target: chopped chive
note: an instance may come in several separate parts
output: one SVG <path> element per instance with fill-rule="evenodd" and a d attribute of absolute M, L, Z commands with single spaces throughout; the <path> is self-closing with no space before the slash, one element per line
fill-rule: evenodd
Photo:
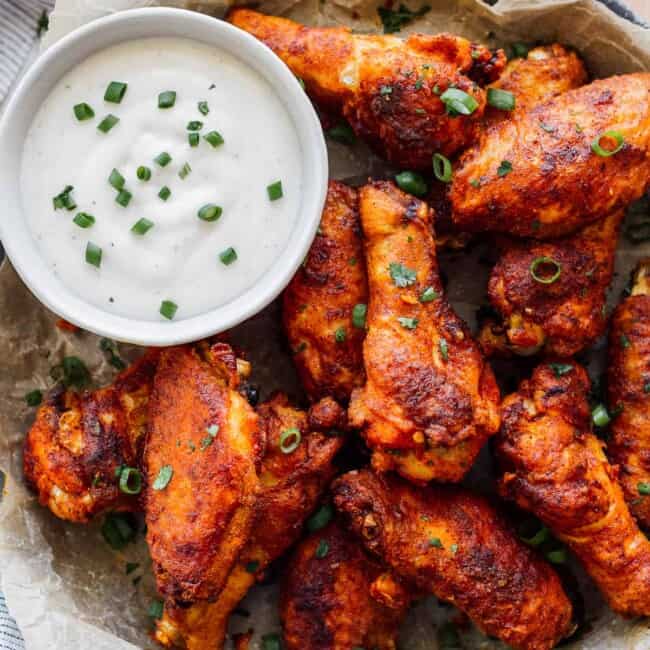
<path fill-rule="evenodd" d="M 187 125 L 187 127 L 186 127 L 188 131 L 198 131 L 202 129 L 203 127 L 203 122 L 199 121 L 190 121 Z"/>
<path fill-rule="evenodd" d="M 420 174 L 410 171 L 402 171 L 395 176 L 395 180 L 400 189 L 406 192 L 414 195 L 420 197 L 426 194 L 428 190 L 427 184 Z"/>
<path fill-rule="evenodd" d="M 73 190 L 73 186 L 68 185 L 57 195 L 53 199 L 53 206 L 55 210 L 62 209 L 66 209 L 70 211 L 76 208 L 77 206 L 72 197 L 71 194 Z"/>
<path fill-rule="evenodd" d="M 317 559 L 322 559 L 326 557 L 329 551 L 329 544 L 325 540 L 321 539 L 319 542 L 314 555 Z"/>
<path fill-rule="evenodd" d="M 212 147 L 216 148 L 224 143 L 224 139 L 220 133 L 214 130 L 206 134 L 204 138 Z"/>
<path fill-rule="evenodd" d="M 366 324 L 367 309 L 367 305 L 362 303 L 354 305 L 352 312 L 352 320 L 353 326 L 360 329 L 364 329 Z"/>
<path fill-rule="evenodd" d="M 209 109 L 208 102 L 206 101 L 199 101 L 197 105 L 197 107 L 200 113 L 205 116 L 209 113 Z"/>
<path fill-rule="evenodd" d="M 219 258 L 222 263 L 227 266 L 231 264 L 237 260 L 237 253 L 233 247 L 229 247 L 223 251 L 219 254 Z"/>
<path fill-rule="evenodd" d="M 24 398 L 28 406 L 34 407 L 40 405 L 42 398 L 42 393 L 39 389 L 34 389 L 26 394 Z"/>
<path fill-rule="evenodd" d="M 176 91 L 163 91 L 158 96 L 158 107 L 162 109 L 170 108 L 174 106 L 176 99 Z"/>
<path fill-rule="evenodd" d="M 95 114 L 92 108 L 87 103 L 83 102 L 73 106 L 73 110 L 74 114 L 78 121 L 85 121 L 94 117 Z"/>
<path fill-rule="evenodd" d="M 297 428 L 293 427 L 285 430 L 280 434 L 279 447 L 284 454 L 289 454 L 295 451 L 300 444 L 302 438 L 300 430 Z"/>
<path fill-rule="evenodd" d="M 433 288 L 434 287 L 429 286 L 421 293 L 418 300 L 422 303 L 432 302 L 440 296 Z"/>
<path fill-rule="evenodd" d="M 170 320 L 173 319 L 177 311 L 178 307 L 173 301 L 168 300 L 164 300 L 161 302 L 160 311 L 159 309 L 161 315 Z"/>
<path fill-rule="evenodd" d="M 159 166 L 164 167 L 170 163 L 172 159 L 168 152 L 163 151 L 159 155 L 154 158 L 154 162 L 156 162 Z"/>
<path fill-rule="evenodd" d="M 112 81 L 107 87 L 104 96 L 104 100 L 108 102 L 115 103 L 121 103 L 123 97 L 127 89 L 127 83 Z"/>
<path fill-rule="evenodd" d="M 136 495 L 141 492 L 143 483 L 141 474 L 138 469 L 131 467 L 124 467 L 120 473 L 118 487 L 121 492 L 128 495 Z"/>
<path fill-rule="evenodd" d="M 314 532 L 322 529 L 330 522 L 334 515 L 334 511 L 332 506 L 330 503 L 326 503 L 317 510 L 306 522 L 306 527 L 309 532 Z"/>
<path fill-rule="evenodd" d="M 435 177 L 442 182 L 449 183 L 452 179 L 452 166 L 450 161 L 446 157 L 439 153 L 435 153 L 432 160 L 434 173 Z"/>
<path fill-rule="evenodd" d="M 143 166 L 138 166 L 136 173 L 138 180 L 146 181 L 150 180 L 151 176 L 151 171 L 149 167 Z"/>
<path fill-rule="evenodd" d="M 117 169 L 113 168 L 109 176 L 108 180 L 110 185 L 115 189 L 119 191 L 123 189 L 125 183 L 125 179 Z"/>
<path fill-rule="evenodd" d="M 512 163 L 507 160 L 502 160 L 497 170 L 497 174 L 499 177 L 503 177 L 509 174 L 513 169 Z"/>
<path fill-rule="evenodd" d="M 97 127 L 98 130 L 104 133 L 108 133 L 121 119 L 112 114 L 108 114 L 100 122 Z"/>
<path fill-rule="evenodd" d="M 127 207 L 133 195 L 126 189 L 121 189 L 114 200 L 123 207 Z"/>
<path fill-rule="evenodd" d="M 619 152 L 624 147 L 625 143 L 624 136 L 619 131 L 611 130 L 601 134 L 594 139 L 591 144 L 591 148 L 593 152 L 602 157 L 609 157 Z M 604 138 L 608 140 L 614 140 L 616 144 L 613 149 L 606 149 L 601 146 L 601 142 Z"/>
<path fill-rule="evenodd" d="M 493 88 L 488 88 L 487 93 L 487 103 L 491 106 L 500 110 L 511 111 L 515 109 L 516 102 L 515 95 L 512 93 L 501 89 Z"/>
<path fill-rule="evenodd" d="M 170 189 L 166 186 L 163 186 L 158 193 L 159 198 L 164 201 L 167 201 L 171 193 Z"/>
<path fill-rule="evenodd" d="M 345 342 L 347 335 L 345 327 L 341 326 L 335 330 L 334 336 L 335 340 L 337 343 L 341 343 Z"/>
<path fill-rule="evenodd" d="M 182 179 L 180 180 L 184 180 L 192 170 L 190 165 L 188 164 L 190 163 L 185 162 L 181 168 L 178 173 L 178 176 Z"/>
<path fill-rule="evenodd" d="M 603 404 L 599 404 L 592 410 L 592 419 L 595 426 L 599 427 L 603 427 L 610 423 L 611 419 L 609 414 L 606 408 Z"/>
<path fill-rule="evenodd" d="M 418 322 L 418 318 L 404 317 L 398 317 L 398 321 L 402 327 L 406 329 L 413 330 L 417 328 Z"/>
<path fill-rule="evenodd" d="M 448 344 L 446 340 L 447 339 L 441 338 L 439 342 L 439 347 L 441 356 L 444 361 L 448 361 Z"/>
<path fill-rule="evenodd" d="M 283 197 L 283 192 L 282 181 L 278 180 L 267 186 L 267 191 L 268 197 L 270 201 L 275 201 Z"/>
<path fill-rule="evenodd" d="M 457 88 L 449 88 L 440 95 L 440 100 L 445 104 L 447 113 L 452 116 L 461 115 L 470 115 L 478 108 L 479 104 L 471 95 Z"/>
<path fill-rule="evenodd" d="M 217 220 L 222 216 L 223 209 L 215 204 L 204 204 L 199 210 L 197 214 L 200 219 L 208 222 L 212 222 Z"/>
<path fill-rule="evenodd" d="M 94 216 L 84 212 L 79 212 L 73 219 L 73 223 L 74 223 L 81 228 L 85 229 L 91 227 L 95 222 Z"/>
<path fill-rule="evenodd" d="M 198 146 L 200 141 L 200 137 L 198 133 L 194 132 L 188 134 L 188 141 L 190 146 L 192 147 L 196 147 Z"/>
<path fill-rule="evenodd" d="M 639 482 L 637 485 L 637 489 L 639 494 L 645 496 L 646 496 L 650 495 L 650 483 L 644 482 Z"/>
<path fill-rule="evenodd" d="M 85 261 L 89 264 L 99 268 L 101 264 L 102 256 L 102 248 L 91 242 L 88 242 L 85 253 Z"/>
<path fill-rule="evenodd" d="M 131 231 L 139 235 L 144 235 L 154 226 L 154 222 L 151 221 L 145 218 L 141 218 L 131 227 Z"/>

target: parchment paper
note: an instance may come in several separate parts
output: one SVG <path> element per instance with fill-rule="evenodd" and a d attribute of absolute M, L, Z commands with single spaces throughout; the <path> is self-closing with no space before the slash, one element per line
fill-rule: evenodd
<path fill-rule="evenodd" d="M 30 650 L 123 650 L 136 647 L 155 647 L 146 635 L 151 626 L 146 610 L 155 593 L 143 536 L 120 553 L 110 549 L 100 534 L 100 521 L 84 527 L 61 522 L 40 506 L 22 483 L 21 443 L 34 415 L 23 396 L 36 387 L 45 390 L 54 385 L 48 371 L 65 355 L 74 354 L 86 361 L 96 386 L 109 381 L 113 373 L 93 334 L 66 332 L 55 327 L 56 317 L 39 304 L 22 284 L 7 261 L 0 270 L 0 469 L 4 470 L 5 482 L 0 509 L 0 564 L 2 586 Z M 451 31 L 498 46 L 517 41 L 558 41 L 576 48 L 586 60 L 593 76 L 650 69 L 650 32 L 621 19 L 591 0 L 502 0 L 490 8 L 478 0 L 426 0 L 433 7 L 427 15 L 402 31 Z M 254 366 L 254 381 L 261 385 L 263 395 L 280 388 L 299 398 L 300 392 L 279 327 L 279 308 L 277 303 L 233 331 L 233 341 L 247 349 Z M 650 649 L 650 630 L 646 621 L 625 622 L 607 610 L 592 583 L 572 564 L 586 603 L 588 624 L 584 636 L 570 647 L 583 650 L 611 648 Z M 259 9 L 268 13 L 283 14 L 313 25 L 346 24 L 362 32 L 380 31 L 374 0 L 261 0 Z M 58 0 L 43 46 L 47 46 L 75 27 L 112 11 L 152 5 L 172 5 L 222 15 L 227 5 L 223 0 L 162 0 Z M 488 269 L 483 260 L 490 252 L 481 242 L 470 253 L 444 254 L 440 264 L 449 277 L 448 294 L 459 314 L 474 325 L 474 310 L 484 301 Z M 458 614 L 430 598 L 413 609 L 403 628 L 399 646 L 407 650 L 437 649 L 435 623 Z M 277 586 L 257 586 L 241 605 L 251 616 L 233 616 L 231 632 L 255 627 L 254 649 L 258 648 L 260 635 L 279 631 L 276 609 Z M 369 175 L 386 175 L 390 170 L 361 144 L 351 148 L 329 142 L 331 176 L 360 182 Z M 636 260 L 650 253 L 650 247 L 631 246 L 622 237 L 617 256 L 617 273 L 610 297 L 610 308 L 615 304 Z M 489 455 L 484 454 L 480 466 L 471 473 L 468 482 L 481 491 L 491 490 Z M 483 637 L 469 626 L 460 632 L 464 648 L 504 647 Z M 587 358 L 594 377 L 599 371 L 604 342 L 600 340 Z M 120 355 L 127 360 L 138 355 L 138 349 L 119 345 Z M 126 561 L 141 564 L 130 576 L 125 574 Z M 135 587 L 131 581 L 136 576 L 143 576 Z"/>

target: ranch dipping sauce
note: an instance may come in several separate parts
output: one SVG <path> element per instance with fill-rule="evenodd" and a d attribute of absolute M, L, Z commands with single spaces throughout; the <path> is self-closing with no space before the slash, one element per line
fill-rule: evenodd
<path fill-rule="evenodd" d="M 37 113 L 25 139 L 21 165 L 21 196 L 29 227 L 48 265 L 66 286 L 88 302 L 113 313 L 141 320 L 181 319 L 207 312 L 241 295 L 265 273 L 282 253 L 297 221 L 302 189 L 300 144 L 292 120 L 271 85 L 247 65 L 217 48 L 180 38 L 148 38 L 123 43 L 96 53 L 61 77 Z"/>

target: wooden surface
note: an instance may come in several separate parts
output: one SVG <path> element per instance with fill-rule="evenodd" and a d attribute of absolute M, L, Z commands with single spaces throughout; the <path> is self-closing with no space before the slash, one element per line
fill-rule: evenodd
<path fill-rule="evenodd" d="M 627 6 L 640 16 L 645 19 L 650 21 L 650 0 L 626 0 Z"/>

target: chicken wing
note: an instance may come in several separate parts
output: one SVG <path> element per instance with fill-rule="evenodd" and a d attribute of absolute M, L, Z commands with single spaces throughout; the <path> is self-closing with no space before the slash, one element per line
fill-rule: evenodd
<path fill-rule="evenodd" d="M 48 507 L 57 517 L 75 522 L 87 522 L 95 515 L 107 510 L 138 510 L 138 499 L 120 492 L 116 470 L 121 466 L 139 467 L 139 458 L 146 425 L 146 409 L 158 358 L 158 351 L 152 350 L 120 374 L 112 385 L 98 390 L 79 394 L 70 390 L 56 389 L 39 409 L 35 421 L 26 438 L 24 450 L 24 476 L 38 493 L 40 504 Z"/>
<path fill-rule="evenodd" d="M 636 270 L 630 296 L 619 305 L 613 314 L 609 338 L 608 391 L 609 403 L 619 413 L 611 422 L 610 429 L 611 434 L 607 444 L 607 453 L 611 461 L 619 467 L 619 479 L 630 510 L 644 528 L 650 529 L 650 418 L 650 258 L 641 262 Z"/>
<path fill-rule="evenodd" d="M 538 650 L 551 648 L 571 630 L 572 607 L 556 574 L 540 557 L 521 543 L 498 513 L 482 498 L 461 489 L 443 486 L 418 488 L 392 477 L 378 477 L 368 470 L 349 472 L 333 483 L 335 505 L 370 552 L 378 555 L 395 573 L 421 589 L 455 605 L 469 616 L 480 629 L 515 648 Z"/>
<path fill-rule="evenodd" d="M 475 231 L 494 231 L 544 239 L 563 236 L 622 208 L 642 195 L 650 177 L 650 74 L 637 73 L 603 79 L 570 91 L 489 127 L 477 143 L 464 153 L 454 176 L 450 192 L 454 220 L 459 228 Z"/>
<path fill-rule="evenodd" d="M 319 231 L 304 263 L 284 292 L 283 303 L 283 318 L 285 328 L 300 378 L 309 397 L 313 400 L 326 396 L 332 396 L 343 403 L 347 402 L 353 389 L 363 384 L 364 374 L 361 348 L 364 335 L 365 312 L 367 301 L 367 279 L 358 211 L 357 191 L 339 182 L 331 180 Z"/>
<path fill-rule="evenodd" d="M 606 322 L 605 313 L 606 293 L 613 276 L 615 255 L 619 228 L 625 213 L 619 211 L 569 237 L 546 242 L 507 240 L 503 253 L 492 272 L 488 287 L 489 300 L 502 319 L 502 323 L 489 318 L 483 325 L 479 339 L 485 354 L 513 352 L 520 355 L 529 355 L 542 351 L 547 354 L 564 357 L 572 356 L 589 345 L 604 332 Z"/>
<path fill-rule="evenodd" d="M 342 113 L 358 136 L 367 141 L 383 156 L 395 164 L 415 169 L 430 169 L 432 154 L 438 152 L 448 156 L 472 143 L 486 105 L 485 92 L 476 82 L 485 83 L 497 79 L 505 63 L 504 51 L 491 52 L 485 47 L 451 34 L 412 34 L 405 41 L 393 36 L 354 34 L 345 27 L 310 28 L 283 18 L 267 16 L 245 9 L 233 9 L 228 19 L 266 44 L 303 80 L 308 94 L 324 109 Z M 457 111 L 444 93 L 451 88 L 466 101 Z"/>
<path fill-rule="evenodd" d="M 277 395 L 259 407 L 260 426 L 265 435 L 267 445 L 260 475 L 260 490 L 258 494 L 251 534 L 243 551 L 227 580 L 225 587 L 214 602 L 201 601 L 186 607 L 180 607 L 170 600 L 166 602 L 162 619 L 157 622 L 156 641 L 167 647 L 177 647 L 189 650 L 217 650 L 223 647 L 229 616 L 270 563 L 284 553 L 297 539 L 302 529 L 303 521 L 316 505 L 321 494 L 334 476 L 334 458 L 343 443 L 344 438 L 330 436 L 324 433 L 341 426 L 346 414 L 332 399 L 327 398 L 312 406 L 308 414 L 290 406 L 285 395 Z M 292 453 L 284 453 L 280 448 L 283 432 L 297 429 L 302 435 L 299 446 Z"/>
<path fill-rule="evenodd" d="M 286 650 L 349 650 L 353 648 L 370 648 L 378 650 L 395 650 L 397 633 L 410 601 L 410 595 L 407 589 L 391 577 L 380 563 L 366 554 L 357 539 L 333 521 L 326 529 L 313 533 L 300 544 L 291 557 L 284 580 L 280 608 Z"/>
<path fill-rule="evenodd" d="M 650 542 L 638 529 L 626 505 L 622 491 L 616 480 L 618 472 L 608 463 L 603 451 L 603 443 L 590 432 L 590 411 L 587 399 L 589 380 L 584 369 L 575 363 L 568 364 L 552 362 L 538 366 L 529 380 L 522 382 L 518 392 L 505 398 L 502 409 L 502 430 L 497 438 L 496 451 L 504 471 L 500 484 L 501 494 L 535 515 L 572 549 L 601 590 L 614 611 L 629 616 L 650 614 Z"/>
<path fill-rule="evenodd" d="M 431 224 L 432 214 L 425 203 L 405 194 L 388 182 L 376 182 L 362 188 L 360 195 L 360 214 L 365 237 L 369 281 L 368 330 L 363 349 L 367 379 L 364 387 L 353 392 L 349 410 L 350 423 L 360 428 L 373 452 L 373 465 L 382 471 L 392 469 L 415 481 L 459 481 L 468 470 L 486 439 L 499 428 L 499 392 L 493 375 L 464 323 L 458 318 L 444 297 L 439 276 Z"/>
<path fill-rule="evenodd" d="M 246 400 L 235 390 L 238 382 L 237 363 L 232 349 L 224 343 L 167 348 L 161 353 L 149 406 L 149 424 L 144 455 L 147 538 L 159 592 L 167 598 L 182 602 L 213 598 L 220 592 L 247 539 L 254 513 L 255 496 L 259 483 L 257 473 L 263 449 L 263 438 L 257 416 Z"/>

